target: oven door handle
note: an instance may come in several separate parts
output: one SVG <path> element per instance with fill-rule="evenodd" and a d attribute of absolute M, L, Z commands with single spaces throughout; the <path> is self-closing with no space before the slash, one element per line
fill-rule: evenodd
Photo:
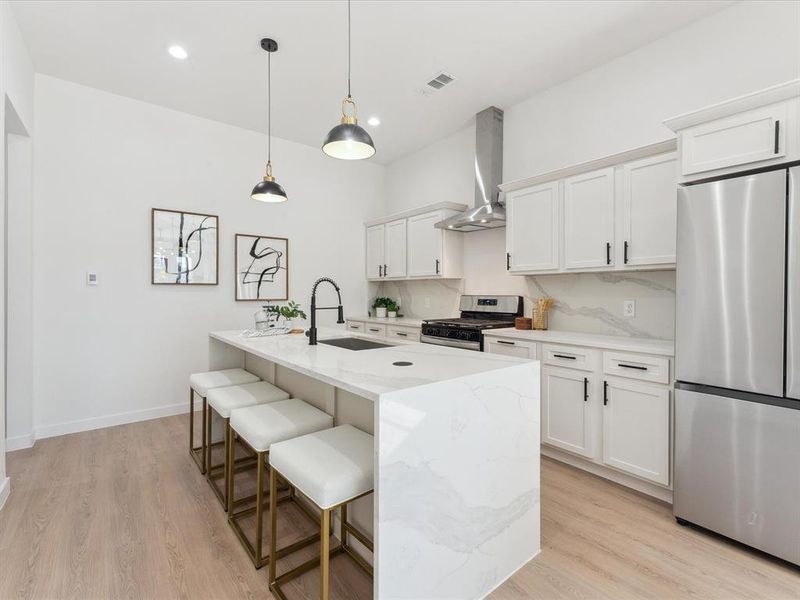
<path fill-rule="evenodd" d="M 472 341 L 456 340 L 448 338 L 439 338 L 434 336 L 422 335 L 420 337 L 420 341 L 424 343 L 468 349 L 476 350 L 480 350 L 480 343 Z"/>

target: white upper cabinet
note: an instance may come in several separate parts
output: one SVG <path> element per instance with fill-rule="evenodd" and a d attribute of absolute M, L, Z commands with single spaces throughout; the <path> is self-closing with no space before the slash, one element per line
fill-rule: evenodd
<path fill-rule="evenodd" d="M 439 210 L 414 216 L 408 219 L 408 277 L 436 276 L 440 274 L 443 251 L 443 230 L 435 228 L 434 224 L 442 219 Z"/>
<path fill-rule="evenodd" d="M 614 238 L 614 168 L 608 168 L 568 178 L 564 182 L 564 269 L 604 268 L 614 264 L 613 248 Z"/>
<path fill-rule="evenodd" d="M 679 154 L 679 182 L 690 182 L 793 161 L 800 159 L 800 79 L 796 79 L 667 119 L 664 124 L 677 133 Z"/>
<path fill-rule="evenodd" d="M 524 272 L 557 270 L 559 266 L 559 241 L 560 183 L 558 181 L 510 193 L 506 197 L 507 223 L 506 236 L 506 268 L 512 272 Z"/>
<path fill-rule="evenodd" d="M 406 276 L 407 246 L 407 220 L 401 219 L 385 224 L 385 254 L 384 277 L 389 278 L 402 278 Z"/>
<path fill-rule="evenodd" d="M 674 152 L 629 163 L 623 166 L 622 211 L 623 215 L 621 248 L 622 254 L 622 266 L 629 267 L 647 265 L 674 264 L 676 251 L 677 175 L 677 158 Z"/>
<path fill-rule="evenodd" d="M 383 276 L 383 268 L 385 256 L 385 226 L 381 224 L 372 226 L 366 228 L 366 273 L 367 279 L 381 279 Z"/>

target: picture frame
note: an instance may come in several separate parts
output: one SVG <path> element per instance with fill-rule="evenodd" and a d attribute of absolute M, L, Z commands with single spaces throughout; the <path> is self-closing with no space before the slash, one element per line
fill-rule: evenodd
<path fill-rule="evenodd" d="M 261 302 L 278 301 L 285 301 L 289 299 L 289 239 L 283 237 L 236 233 L 235 237 L 234 252 L 235 265 L 235 301 L 257 301 Z"/>
<path fill-rule="evenodd" d="M 156 208 L 151 210 L 151 285 L 219 285 L 219 216 L 196 212 Z"/>

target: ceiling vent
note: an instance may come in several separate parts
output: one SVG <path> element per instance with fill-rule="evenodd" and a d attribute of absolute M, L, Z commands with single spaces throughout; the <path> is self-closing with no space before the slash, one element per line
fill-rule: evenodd
<path fill-rule="evenodd" d="M 453 82 L 456 79 L 452 76 L 444 72 L 441 72 L 429 81 L 427 83 L 427 87 L 433 90 L 438 90 Z"/>

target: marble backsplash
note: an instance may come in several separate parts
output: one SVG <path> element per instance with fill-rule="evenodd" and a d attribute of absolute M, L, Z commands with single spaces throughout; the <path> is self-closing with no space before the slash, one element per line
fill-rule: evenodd
<path fill-rule="evenodd" d="M 369 284 L 370 302 L 376 296 L 387 296 L 400 300 L 401 314 L 416 318 L 439 318 L 458 315 L 458 298 L 462 294 L 516 294 L 524 297 L 526 315 L 530 316 L 537 298 L 547 296 L 555 298 L 555 304 L 549 315 L 549 329 L 661 339 L 674 339 L 675 271 L 668 270 L 643 272 L 559 274 L 535 276 L 510 276 L 504 273 L 491 282 L 468 279 L 387 281 Z M 623 316 L 623 300 L 634 300 L 636 314 L 633 318 Z"/>

